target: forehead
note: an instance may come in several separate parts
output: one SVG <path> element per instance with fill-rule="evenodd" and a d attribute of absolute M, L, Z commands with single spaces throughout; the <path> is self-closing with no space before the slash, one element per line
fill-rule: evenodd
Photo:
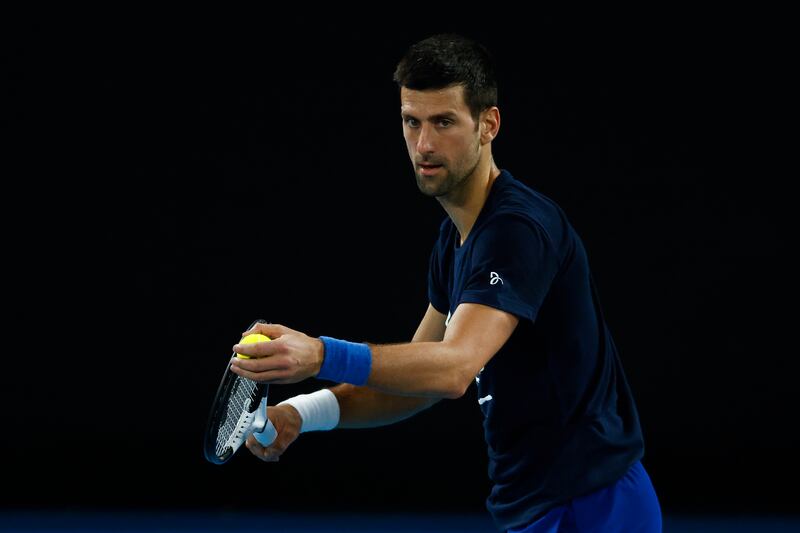
<path fill-rule="evenodd" d="M 412 114 L 440 114 L 448 112 L 457 113 L 469 113 L 469 109 L 466 104 L 464 98 L 464 88 L 460 85 L 439 89 L 435 89 L 419 91 L 402 87 L 400 92 L 401 104 L 401 112 Z"/>

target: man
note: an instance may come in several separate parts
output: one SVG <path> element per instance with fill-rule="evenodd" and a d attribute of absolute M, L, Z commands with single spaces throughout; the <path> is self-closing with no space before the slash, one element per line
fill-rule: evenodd
<path fill-rule="evenodd" d="M 489 473 L 494 485 L 486 505 L 499 527 L 511 531 L 661 531 L 661 516 L 655 493 L 641 462 L 643 443 L 636 408 L 595 292 L 584 247 L 561 209 L 552 201 L 520 183 L 494 163 L 491 148 L 500 126 L 496 83 L 489 55 L 481 45 L 455 35 L 437 35 L 413 45 L 398 65 L 394 77 L 399 86 L 404 137 L 420 191 L 437 199 L 447 214 L 431 256 L 429 275 L 429 307 L 410 343 L 393 345 L 358 344 L 325 337 L 313 338 L 280 325 L 259 325 L 252 331 L 271 336 L 272 342 L 234 346 L 234 351 L 257 358 L 233 360 L 232 372 L 263 382 L 292 383 L 314 376 L 342 383 L 332 389 L 295 397 L 268 410 L 279 437 L 265 449 L 251 437 L 246 444 L 254 455 L 273 462 L 301 432 L 324 429 L 377 426 L 402 420 L 445 398 L 460 398 L 474 379 L 477 384 L 490 462 Z"/>

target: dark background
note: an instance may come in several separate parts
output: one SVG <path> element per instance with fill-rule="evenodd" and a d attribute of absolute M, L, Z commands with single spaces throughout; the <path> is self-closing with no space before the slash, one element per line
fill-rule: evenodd
<path fill-rule="evenodd" d="M 444 211 L 417 191 L 404 147 L 392 71 L 408 44 L 438 31 L 458 31 L 483 42 L 497 59 L 502 129 L 493 147 L 497 163 L 563 206 L 586 245 L 604 308 L 638 404 L 646 440 L 645 462 L 666 512 L 795 512 L 796 497 L 780 487 L 799 473 L 796 404 L 797 357 L 786 305 L 795 273 L 786 264 L 790 240 L 781 234 L 784 196 L 760 151 L 769 134 L 776 94 L 763 27 L 756 17 L 657 11 L 436 17 L 417 6 L 400 6 L 392 15 L 263 16 L 252 13 L 198 17 L 99 13 L 4 21 L 6 163 L 3 219 L 7 245 L 5 297 L 10 317 L 2 374 L 4 506 L 41 507 L 411 510 L 481 511 L 490 486 L 475 390 L 392 427 L 303 435 L 277 464 L 262 464 L 245 452 L 223 467 L 206 464 L 200 447 L 208 409 L 232 345 L 245 326 L 258 316 L 312 334 L 384 343 L 409 340 L 426 307 L 426 261 Z M 324 385 L 312 382 L 271 388 L 274 402 Z"/>

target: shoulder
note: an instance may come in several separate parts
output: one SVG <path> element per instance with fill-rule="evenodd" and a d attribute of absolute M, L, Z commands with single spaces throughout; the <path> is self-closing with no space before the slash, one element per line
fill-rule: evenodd
<path fill-rule="evenodd" d="M 477 232 L 485 237 L 495 238 L 507 234 L 528 235 L 545 239 L 556 245 L 571 237 L 573 231 L 565 213 L 555 201 L 511 176 L 507 171 L 503 171 L 495 184 L 497 188 L 483 222 Z"/>
<path fill-rule="evenodd" d="M 555 251 L 556 245 L 550 234 L 535 218 L 516 213 L 498 213 L 486 219 L 480 227 L 475 230 L 470 243 L 471 255 L 481 257 L 519 256 L 534 250 L 550 250 Z"/>
<path fill-rule="evenodd" d="M 552 199 L 530 186 L 515 178 L 508 171 L 503 171 L 498 179 L 497 197 L 493 203 L 491 214 L 497 216 L 510 215 L 529 220 L 545 228 L 559 225 L 568 224 L 567 217 L 559 205 Z"/>

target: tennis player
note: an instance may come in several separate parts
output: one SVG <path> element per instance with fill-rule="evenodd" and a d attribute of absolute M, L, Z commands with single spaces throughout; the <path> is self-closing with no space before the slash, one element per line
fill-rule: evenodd
<path fill-rule="evenodd" d="M 269 416 L 279 433 L 276 441 L 265 449 L 251 437 L 246 444 L 252 453 L 263 460 L 275 462 L 301 432 L 384 425 L 403 420 L 445 398 L 460 398 L 474 380 L 477 387 L 489 457 L 489 475 L 493 483 L 486 505 L 499 528 L 512 532 L 661 532 L 661 515 L 656 493 L 642 464 L 643 440 L 635 403 L 597 296 L 583 244 L 560 207 L 495 164 L 491 146 L 500 129 L 496 79 L 488 52 L 482 45 L 457 35 L 436 35 L 412 45 L 397 67 L 393 78 L 399 84 L 403 133 L 420 191 L 438 201 L 447 214 L 430 257 L 428 280 L 429 306 L 410 344 L 388 345 L 358 343 L 327 337 L 313 338 L 281 325 L 260 324 L 252 330 L 275 338 L 273 342 L 234 346 L 234 351 L 259 358 L 233 360 L 232 371 L 260 382 L 293 383 L 313 376 L 341 383 L 333 388 L 298 396 L 269 409 Z"/>

